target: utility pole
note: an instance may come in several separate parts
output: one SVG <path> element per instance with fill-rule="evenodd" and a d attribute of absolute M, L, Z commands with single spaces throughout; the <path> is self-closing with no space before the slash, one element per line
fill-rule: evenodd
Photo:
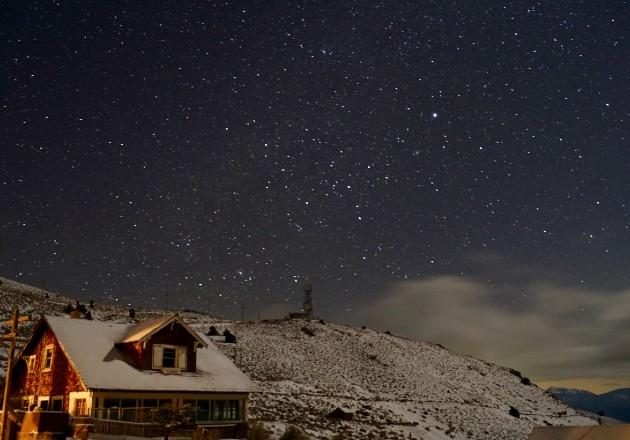
<path fill-rule="evenodd" d="M 11 332 L 7 335 L 2 335 L 2 341 L 10 341 L 10 345 L 5 382 L 5 387 L 3 399 L 2 424 L 2 440 L 9 440 L 8 412 L 9 412 L 8 404 L 10 388 L 10 384 L 12 369 L 14 362 L 14 353 L 16 344 L 18 329 L 18 323 L 31 320 L 29 316 L 20 317 L 18 308 L 17 307 L 13 309 L 12 320 L 5 322 L 11 326 Z"/>

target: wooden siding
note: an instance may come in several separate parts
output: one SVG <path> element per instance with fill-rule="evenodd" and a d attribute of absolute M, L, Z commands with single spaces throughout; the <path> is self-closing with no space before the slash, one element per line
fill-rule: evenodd
<path fill-rule="evenodd" d="M 141 364 L 143 348 L 143 343 L 139 342 L 134 342 L 130 343 L 120 343 L 115 345 L 120 351 L 124 353 L 129 363 L 138 369 L 142 369 Z"/>
<path fill-rule="evenodd" d="M 16 364 L 16 370 L 10 394 L 13 399 L 31 396 L 42 397 L 63 396 L 63 411 L 69 411 L 69 393 L 76 391 L 85 391 L 78 375 L 70 363 L 68 358 L 49 328 L 45 328 L 39 335 L 39 339 L 35 343 L 30 354 L 36 356 L 34 372 L 27 372 L 27 362 L 22 360 Z M 53 350 L 52 365 L 50 370 L 43 370 L 45 352 L 47 346 L 52 346 Z"/>
<path fill-rule="evenodd" d="M 136 343 L 118 344 L 118 348 L 121 349 L 134 364 L 135 367 L 144 370 L 148 370 L 152 369 L 153 344 L 162 344 L 186 347 L 187 354 L 186 371 L 192 372 L 196 372 L 196 352 L 195 348 L 197 341 L 195 337 L 189 333 L 187 329 L 175 321 L 173 324 L 168 326 L 151 336 L 150 340 L 145 343 Z"/>

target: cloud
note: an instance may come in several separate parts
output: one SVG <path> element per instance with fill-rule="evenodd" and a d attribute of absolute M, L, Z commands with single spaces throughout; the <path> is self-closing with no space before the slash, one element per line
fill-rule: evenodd
<path fill-rule="evenodd" d="M 611 380 L 626 379 L 630 358 L 630 291 L 606 292 L 564 287 L 550 283 L 512 285 L 504 288 L 464 277 L 445 276 L 397 283 L 377 302 L 358 311 L 357 319 L 373 328 L 406 337 L 439 343 L 454 351 L 519 370 L 534 380 L 546 381 L 605 377 Z"/>

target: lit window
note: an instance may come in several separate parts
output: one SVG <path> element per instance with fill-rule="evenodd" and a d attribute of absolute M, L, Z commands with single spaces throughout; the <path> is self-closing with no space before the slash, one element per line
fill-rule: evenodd
<path fill-rule="evenodd" d="M 36 358 L 35 354 L 31 356 L 27 356 L 25 359 L 27 363 L 27 371 L 28 373 L 32 373 L 35 372 Z"/>
<path fill-rule="evenodd" d="M 44 371 L 49 370 L 52 368 L 53 355 L 53 349 L 54 349 L 53 345 L 49 345 L 45 347 L 44 358 L 42 368 Z"/>
<path fill-rule="evenodd" d="M 75 402 L 75 416 L 87 416 L 87 400 L 85 399 L 76 399 Z"/>

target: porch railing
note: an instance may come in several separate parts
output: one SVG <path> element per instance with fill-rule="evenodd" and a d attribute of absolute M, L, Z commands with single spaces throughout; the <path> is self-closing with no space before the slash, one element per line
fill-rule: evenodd
<path fill-rule="evenodd" d="M 91 412 L 94 419 L 116 420 L 121 421 L 143 423 L 168 423 L 175 420 L 182 424 L 201 424 L 210 422 L 217 423 L 225 422 L 230 423 L 242 421 L 239 412 L 214 414 L 208 409 L 189 407 L 181 407 L 177 408 L 167 407 L 111 407 L 109 408 L 96 408 Z"/>
<path fill-rule="evenodd" d="M 162 432 L 162 429 L 151 423 L 146 423 L 128 422 L 116 420 L 96 419 L 94 421 L 94 432 L 101 434 L 112 435 L 124 435 L 140 437 L 154 437 L 155 433 L 157 436 L 157 431 Z"/>

